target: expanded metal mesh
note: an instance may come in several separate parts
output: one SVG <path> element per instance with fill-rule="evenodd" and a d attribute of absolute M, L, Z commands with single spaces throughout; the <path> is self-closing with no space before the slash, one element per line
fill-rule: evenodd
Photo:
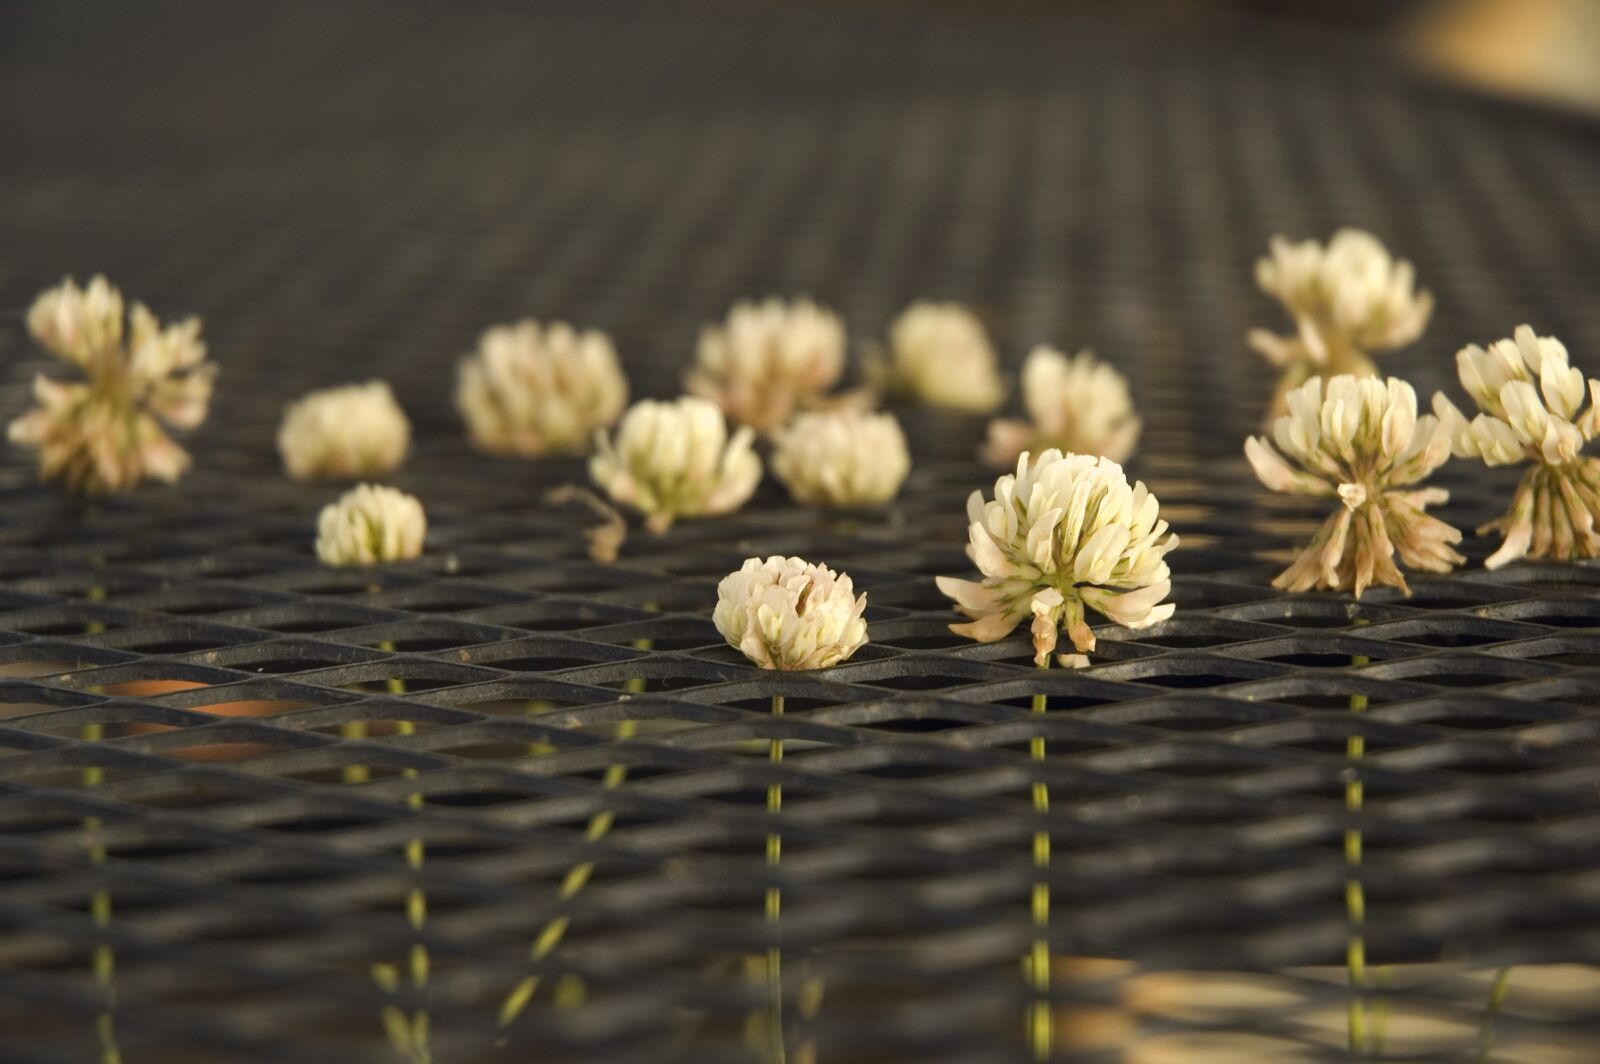
<path fill-rule="evenodd" d="M 1600 1032 L 1593 964 L 1600 962 L 1600 568 L 1537 564 L 1484 572 L 1490 540 L 1469 539 L 1470 565 L 1400 596 L 1281 595 L 1269 582 L 1321 515 L 1261 491 L 1239 454 L 1274 385 L 1242 334 L 1277 318 L 1249 278 L 1267 236 L 1363 224 L 1415 261 L 1439 308 L 1424 340 L 1386 363 L 1424 393 L 1450 386 L 1454 348 L 1530 322 L 1600 370 L 1600 144 L 1592 125 L 1419 85 L 1360 49 L 1241 33 L 1155 37 L 1020 16 L 752 12 L 739 5 L 9 5 L 0 12 L 0 409 L 20 411 L 41 357 L 19 327 L 29 298 L 64 273 L 104 272 L 162 313 L 200 312 L 223 377 L 181 485 L 87 505 L 37 487 L 27 454 L 11 453 L 0 478 L 0 1058 L 81 1062 L 113 1040 L 126 1061 L 393 1060 L 381 1011 L 427 1009 L 434 1060 L 766 1061 L 764 952 L 781 945 L 790 1057 L 831 1062 L 1023 1060 L 1034 831 L 1049 830 L 1056 1055 L 1062 1060 L 1345 1060 L 1350 880 L 1364 888 L 1368 1022 L 1386 1055 L 1446 1060 L 1591 1060 Z M 531 314 L 604 327 L 615 336 L 638 395 L 671 395 L 699 325 L 741 294 L 808 292 L 839 309 L 862 342 L 915 296 L 961 298 L 986 316 L 1013 367 L 1031 342 L 1094 346 L 1128 375 L 1148 429 L 1133 464 L 1179 532 L 1172 621 L 1140 633 L 1104 628 L 1095 668 L 1038 673 L 1022 636 L 984 647 L 955 638 L 932 576 L 965 571 L 963 498 L 993 476 L 973 461 L 981 421 L 903 410 L 917 465 L 897 504 L 838 516 L 794 508 L 770 482 L 741 514 L 632 538 L 614 566 L 586 559 L 578 514 L 543 504 L 545 487 L 583 480 L 582 463 L 497 461 L 470 453 L 448 400 L 454 362 L 486 324 Z M 418 429 L 414 457 L 395 482 L 425 500 L 432 528 L 424 560 L 362 573 L 319 568 L 309 548 L 314 513 L 334 492 L 284 481 L 271 448 L 280 403 L 308 388 L 374 376 L 390 379 Z M 871 646 L 827 675 L 761 675 L 721 642 L 709 619 L 717 580 L 749 554 L 795 553 L 848 571 L 868 594 Z M 1452 522 L 1471 529 L 1505 505 L 1513 478 L 1458 463 L 1443 470 Z M 406 965 L 419 940 L 431 961 L 426 988 L 378 986 L 373 964 Z M 531 974 L 539 989 L 507 1031 L 495 1023 L 506 993 Z M 559 942 L 532 963 L 529 948 L 559 922 Z M 413 891 L 429 909 L 420 935 L 407 922 Z M 781 922 L 763 915 L 769 885 L 782 887 Z M 768 868 L 764 838 L 777 825 L 783 861 Z"/>

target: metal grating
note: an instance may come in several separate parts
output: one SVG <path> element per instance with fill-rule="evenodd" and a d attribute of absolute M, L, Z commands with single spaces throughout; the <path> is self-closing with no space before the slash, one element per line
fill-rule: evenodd
<path fill-rule="evenodd" d="M 1579 365 L 1600 369 L 1600 144 L 1592 124 L 1469 98 L 1412 80 L 1356 48 L 1241 32 L 1164 37 L 1038 19 L 653 5 L 12 4 L 0 12 L 0 410 L 20 410 L 39 359 L 17 326 L 30 295 L 63 273 L 102 270 L 162 313 L 201 312 L 224 377 L 183 485 L 89 506 L 35 488 L 26 455 L 8 455 L 0 480 L 0 1059 L 90 1060 L 107 997 L 92 958 L 113 953 L 116 1037 L 127 1061 L 395 1060 L 377 1018 L 386 1003 L 430 1009 L 434 1060 L 764 1061 L 748 1037 L 767 1000 L 749 965 L 771 942 L 762 892 L 781 884 L 791 1055 L 831 1062 L 1023 1060 L 1032 832 L 1049 827 L 1058 1057 L 1083 1061 L 1345 1060 L 1346 827 L 1363 830 L 1368 960 L 1394 1018 L 1387 1051 L 1416 1060 L 1471 1060 L 1495 968 L 1516 963 L 1492 1060 L 1579 1061 L 1600 1037 L 1592 964 L 1600 963 L 1600 568 L 1524 565 L 1490 575 L 1474 564 L 1403 599 L 1280 595 L 1268 583 L 1316 514 L 1258 491 L 1238 451 L 1273 384 L 1240 337 L 1273 312 L 1251 289 L 1248 266 L 1270 235 L 1366 225 L 1413 259 L 1440 304 L 1425 340 L 1387 364 L 1427 393 L 1448 383 L 1453 349 L 1529 321 L 1566 339 Z M 891 511 L 835 517 L 792 508 L 770 483 L 739 516 L 634 538 L 615 567 L 588 563 L 571 516 L 541 505 L 543 487 L 581 478 L 581 464 L 486 460 L 467 451 L 447 399 L 452 363 L 484 324 L 532 313 L 610 329 L 640 394 L 671 394 L 698 325 L 738 294 L 807 291 L 840 309 L 860 341 L 920 294 L 974 303 L 1013 358 L 1035 341 L 1093 345 L 1127 372 L 1149 429 L 1136 462 L 1180 532 L 1173 621 L 1143 634 L 1104 629 L 1097 668 L 1039 675 L 1021 639 L 985 648 L 954 639 L 931 576 L 963 570 L 962 499 L 989 478 L 971 460 L 979 422 L 905 411 L 918 467 Z M 308 548 L 313 514 L 331 494 L 279 478 L 270 444 L 280 402 L 310 387 L 373 375 L 392 381 L 419 434 L 399 484 L 424 499 L 433 525 L 426 560 L 365 574 L 319 569 Z M 846 569 L 869 594 L 872 646 L 824 678 L 761 676 L 720 643 L 709 619 L 716 580 L 750 553 L 793 552 Z M 429 991 L 388 996 L 367 973 L 411 950 L 404 897 L 426 891 Z M 1510 496 L 1508 480 L 1447 466 L 1453 522 L 1471 528 Z M 533 971 L 542 989 L 499 1049 L 493 1015 L 511 984 Z M 784 784 L 782 866 L 764 867 L 765 786 Z M 563 916 L 562 946 L 530 969 L 529 942 Z M 583 890 L 559 897 L 571 868 L 593 862 Z M 1033 780 L 1049 782 L 1049 815 L 1032 813 Z M 1359 819 L 1345 811 L 1352 779 L 1366 789 Z M 420 838 L 427 861 L 413 876 L 404 851 Z M 788 740 L 781 768 L 766 763 L 769 738 Z"/>

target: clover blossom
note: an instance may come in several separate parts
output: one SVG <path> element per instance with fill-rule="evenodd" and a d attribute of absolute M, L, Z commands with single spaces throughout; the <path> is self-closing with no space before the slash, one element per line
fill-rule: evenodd
<path fill-rule="evenodd" d="M 723 324 L 706 324 L 699 337 L 696 363 L 687 378 L 688 392 L 715 401 L 731 419 L 766 434 L 789 422 L 797 410 L 824 405 L 826 393 L 838 382 L 845 365 L 845 330 L 837 314 L 805 298 L 789 302 L 770 297 L 759 303 L 740 301 L 731 308 Z"/>
<path fill-rule="evenodd" d="M 38 373 L 32 386 L 38 405 L 10 423 L 8 434 L 12 442 L 38 449 L 41 480 L 60 480 L 68 489 L 92 494 L 129 490 L 146 477 L 175 482 L 190 465 L 190 456 L 169 437 L 167 429 L 193 430 L 206 419 L 217 367 L 207 360 L 198 317 L 164 327 L 142 303 L 135 302 L 125 318 L 122 294 L 103 277 L 96 276 L 82 289 L 70 278 L 39 295 L 27 315 L 28 330 L 45 349 L 81 368 L 87 381 L 62 382 Z"/>
<path fill-rule="evenodd" d="M 410 440 L 410 424 L 387 383 L 377 380 L 314 391 L 287 405 L 276 440 L 287 474 L 294 479 L 351 479 L 383 475 L 395 469 L 405 460 Z"/>
<path fill-rule="evenodd" d="M 718 515 L 737 510 L 753 493 L 761 477 L 762 465 L 753 448 L 753 431 L 748 427 L 739 428 L 730 440 L 722 411 L 711 401 L 689 395 L 670 402 L 647 400 L 634 404 L 621 419 L 613 441 L 603 429 L 596 432 L 596 452 L 589 461 L 590 478 L 614 500 L 646 514 L 646 528 L 658 533 L 666 531 L 678 517 Z"/>
<path fill-rule="evenodd" d="M 713 621 L 726 640 L 762 669 L 807 670 L 828 668 L 848 658 L 868 642 L 864 612 L 867 595 L 856 596 L 849 574 L 832 572 L 826 565 L 808 563 L 800 558 L 773 555 L 764 560 L 753 557 L 720 582 Z"/>
<path fill-rule="evenodd" d="M 596 330 L 579 331 L 562 321 L 547 325 L 531 320 L 488 328 L 481 337 L 476 351 L 459 365 L 456 403 L 475 445 L 488 453 L 532 457 L 548 454 L 581 454 L 590 448 L 595 430 L 613 425 L 627 404 L 628 386 L 609 336 Z"/>
<path fill-rule="evenodd" d="M 1393 557 L 1409 568 L 1444 573 L 1465 559 L 1452 548 L 1462 537 L 1458 530 L 1424 512 L 1427 506 L 1447 502 L 1448 492 L 1440 488 L 1415 488 L 1450 457 L 1450 435 L 1433 415 L 1418 417 L 1415 392 L 1404 380 L 1340 375 L 1327 380 L 1316 376 L 1287 395 L 1289 413 L 1276 419 L 1272 431 L 1277 450 L 1262 436 L 1247 439 L 1244 452 L 1261 482 L 1274 491 L 1340 500 L 1341 505 L 1321 526 L 1295 561 L 1272 584 L 1295 592 L 1310 589 L 1351 590 L 1357 598 L 1372 584 L 1392 586 L 1409 596 L 1410 590 Z"/>
<path fill-rule="evenodd" d="M 1039 454 L 1050 448 L 1066 453 L 1102 456 L 1121 463 L 1132 453 L 1143 425 L 1134 412 L 1127 383 L 1121 374 L 1086 350 L 1070 358 L 1053 348 L 1041 344 L 1029 353 L 1022 372 L 1022 400 L 1031 420 L 997 419 L 990 422 L 982 458 L 994 467 L 1009 468 L 1023 451 Z"/>
<path fill-rule="evenodd" d="M 363 566 L 418 557 L 422 552 L 427 524 L 423 507 L 415 497 L 391 487 L 362 483 L 323 508 L 319 516 L 316 552 L 323 563 L 330 566 Z"/>
<path fill-rule="evenodd" d="M 1001 401 L 1005 390 L 999 371 L 997 354 L 979 318 L 961 304 L 918 301 L 906 308 L 890 326 L 888 352 L 869 363 L 868 372 L 874 384 L 887 393 L 931 406 L 977 413 L 991 412 Z"/>
<path fill-rule="evenodd" d="M 1314 375 L 1376 375 L 1372 355 L 1408 344 L 1421 335 L 1434 309 L 1431 292 L 1415 289 L 1414 267 L 1407 260 L 1396 260 L 1374 235 L 1349 227 L 1336 232 L 1326 246 L 1312 239 L 1294 243 L 1279 235 L 1272 238 L 1269 255 L 1257 261 L 1255 274 L 1259 288 L 1280 301 L 1293 321 L 1295 331 L 1286 337 L 1258 328 L 1248 334 L 1249 344 L 1285 373 L 1274 402 L 1274 415 L 1285 411 L 1287 393 Z"/>
<path fill-rule="evenodd" d="M 1018 457 L 1015 473 L 998 477 L 991 502 L 975 491 L 968 500 L 969 536 L 968 554 L 985 578 L 980 582 L 938 576 L 937 585 L 971 621 L 950 626 L 951 631 L 985 643 L 1001 640 L 1030 615 L 1036 665 L 1046 665 L 1058 642 L 1058 630 L 1064 626 L 1077 655 L 1063 655 L 1063 664 L 1084 666 L 1097 641 L 1084 616 L 1090 607 L 1127 628 L 1142 629 L 1171 617 L 1176 605 L 1162 602 L 1170 592 L 1170 572 L 1164 556 L 1179 543 L 1159 514 L 1159 503 L 1142 482 L 1130 485 L 1120 465 L 1101 456 L 1066 454 L 1051 448 L 1032 460 L 1027 452 Z"/>
<path fill-rule="evenodd" d="M 1528 325 L 1518 326 L 1512 339 L 1496 341 L 1487 349 L 1471 344 L 1457 353 L 1459 379 L 1481 411 L 1471 422 L 1440 392 L 1432 403 L 1457 457 L 1478 457 L 1488 466 L 1533 462 L 1518 486 L 1508 513 L 1479 529 L 1479 534 L 1497 530 L 1504 534 L 1502 546 L 1484 562 L 1491 570 L 1523 557 L 1567 560 L 1600 556 L 1600 458 L 1580 454 L 1585 444 L 1600 433 L 1600 379 L 1589 379 L 1568 364 L 1568 352 L 1558 339 L 1538 336 Z M 1586 395 L 1589 407 L 1580 413 Z"/>
<path fill-rule="evenodd" d="M 860 506 L 881 504 L 895 497 L 911 466 L 905 435 L 893 415 L 841 411 L 805 413 L 775 435 L 771 468 L 797 502 L 815 506 Z"/>

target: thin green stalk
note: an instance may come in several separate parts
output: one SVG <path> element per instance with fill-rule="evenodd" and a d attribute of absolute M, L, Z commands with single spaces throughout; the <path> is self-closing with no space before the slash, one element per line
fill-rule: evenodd
<path fill-rule="evenodd" d="M 1050 1002 L 1051 959 L 1048 941 L 1051 903 L 1048 873 L 1051 857 L 1051 842 L 1048 830 L 1042 827 L 1033 834 L 1033 861 L 1038 877 L 1032 886 L 1031 909 L 1035 936 L 1026 966 L 1033 998 L 1028 1011 L 1027 1033 L 1034 1061 L 1049 1061 L 1053 1052 L 1053 1015 Z M 1038 779 L 1031 786 L 1034 813 L 1042 820 L 1049 811 L 1049 792 L 1047 783 Z M 1041 736 L 1030 740 L 1030 758 L 1041 763 L 1046 760 L 1046 740 Z M 1032 697 L 1032 713 L 1042 717 L 1048 708 L 1048 695 L 1042 692 Z"/>
<path fill-rule="evenodd" d="M 90 910 L 93 924 L 102 937 L 92 949 L 91 963 L 95 981 L 103 996 L 103 1009 L 96 1015 L 95 1024 L 100 1064 L 121 1064 L 122 1059 L 115 1026 L 116 991 L 115 986 L 115 950 L 108 937 L 112 918 L 112 898 L 108 889 L 99 886 L 90 897 Z M 90 864 L 102 870 L 108 853 L 101 836 L 103 824 L 99 817 L 88 816 L 83 820 Z M 82 769 L 81 780 L 86 790 L 103 784 L 104 770 L 96 764 Z M 103 724 L 90 724 L 83 727 L 81 737 L 88 742 L 98 743 L 105 737 Z M 86 589 L 86 600 L 101 603 L 106 597 L 106 587 L 97 583 Z M 86 633 L 92 635 L 105 631 L 104 621 L 91 620 L 86 623 Z M 91 570 L 102 570 L 106 561 L 102 554 L 96 553 L 90 556 Z M 91 507 L 88 515 L 91 522 L 98 516 L 98 507 Z"/>
<path fill-rule="evenodd" d="M 768 947 L 766 968 L 768 999 L 768 1056 L 770 1064 L 784 1064 L 785 1058 L 781 964 L 781 946 L 775 942 Z M 781 894 L 779 886 L 771 885 L 766 889 L 765 916 L 775 935 L 779 932 L 781 908 Z M 773 782 L 767 788 L 767 813 L 774 827 L 782 808 L 782 783 Z M 775 873 L 781 859 L 781 835 L 775 830 L 770 830 L 766 838 L 766 863 Z M 774 765 L 782 764 L 783 756 L 783 741 L 780 737 L 769 740 L 769 762 Z M 784 695 L 773 694 L 771 706 L 773 717 L 781 717 L 784 710 Z"/>
<path fill-rule="evenodd" d="M 1352 992 L 1348 1008 L 1347 1031 L 1348 1046 L 1352 1054 L 1366 1056 L 1369 1050 L 1369 1031 L 1366 995 L 1366 946 L 1365 939 L 1366 905 L 1361 873 L 1363 858 L 1363 835 L 1356 822 L 1364 806 L 1364 787 L 1355 766 L 1365 755 L 1364 735 L 1352 733 L 1347 740 L 1347 759 L 1352 763 L 1345 789 L 1345 805 L 1352 822 L 1344 832 L 1345 861 L 1348 869 L 1345 890 L 1348 929 L 1346 953 L 1347 980 Z M 1353 713 L 1363 712 L 1369 703 L 1365 694 L 1351 694 L 1349 706 Z M 1351 658 L 1354 666 L 1367 665 L 1366 657 L 1358 655 Z"/>
<path fill-rule="evenodd" d="M 1509 993 L 1512 965 L 1499 968 L 1491 985 L 1490 993 L 1484 1016 L 1480 1027 L 1476 1060 L 1480 1064 L 1485 1064 L 1489 1060 L 1493 1045 L 1495 1021 Z"/>
<path fill-rule="evenodd" d="M 498 1024 L 502 1031 L 511 1025 L 532 1001 L 541 983 L 541 977 L 535 972 L 521 979 L 507 995 L 500 1008 Z M 570 925 L 570 917 L 563 913 L 546 922 L 530 947 L 530 963 L 536 965 L 548 958 L 560 945 Z M 595 868 L 595 861 L 585 861 L 571 867 L 564 876 L 558 892 L 558 901 L 563 907 L 585 887 Z M 604 809 L 592 815 L 585 829 L 584 839 L 587 844 L 597 843 L 607 835 L 614 823 L 615 811 Z M 603 790 L 615 790 L 626 781 L 627 765 L 617 763 L 608 766 L 602 779 Z M 617 726 L 616 739 L 625 740 L 637 735 L 638 723 L 625 719 Z M 628 679 L 624 689 L 630 694 L 643 693 L 647 687 L 643 676 Z M 635 640 L 634 647 L 643 650 L 652 650 L 652 640 Z M 503 1033 L 499 1044 L 505 1044 Z"/>

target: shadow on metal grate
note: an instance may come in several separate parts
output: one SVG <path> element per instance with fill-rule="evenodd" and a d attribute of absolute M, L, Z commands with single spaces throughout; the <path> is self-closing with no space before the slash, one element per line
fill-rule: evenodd
<path fill-rule="evenodd" d="M 1269 581 L 1317 515 L 1259 491 L 1238 451 L 1273 384 L 1241 336 L 1273 316 L 1248 275 L 1268 236 L 1363 224 L 1414 260 L 1440 306 L 1425 340 L 1387 363 L 1426 393 L 1449 383 L 1453 350 L 1528 321 L 1567 340 L 1579 365 L 1600 369 L 1600 142 L 1592 125 L 1447 93 L 1343 46 L 1245 34 L 1147 36 L 1050 21 L 660 5 L 13 4 L 0 13 L 0 352 L 6 417 L 45 361 L 21 335 L 20 309 L 60 274 L 102 270 L 163 313 L 202 312 L 224 377 L 181 486 L 87 506 L 36 488 L 26 455 L 11 453 L 0 474 L 0 1056 L 18 1062 L 93 1059 L 113 989 L 115 1038 L 128 1061 L 395 1060 L 378 1018 L 385 1005 L 429 1009 L 434 1060 L 761 1061 L 763 889 L 780 884 L 790 1057 L 831 1063 L 1021 1060 L 1033 831 L 1049 829 L 1057 1056 L 1082 1061 L 1346 1060 L 1346 829 L 1363 830 L 1368 1011 L 1384 1053 L 1416 1060 L 1473 1060 L 1500 966 L 1518 965 L 1493 1023 L 1495 1061 L 1589 1061 L 1600 1038 L 1600 568 L 1526 565 L 1488 574 L 1481 539 L 1461 572 L 1362 602 L 1275 593 Z M 1149 427 L 1135 466 L 1181 531 L 1173 621 L 1141 634 L 1105 628 L 1095 669 L 1038 675 L 1020 638 L 982 647 L 954 638 L 932 575 L 963 571 L 963 497 L 989 478 L 971 459 L 979 422 L 906 411 L 918 463 L 901 501 L 884 512 L 829 516 L 792 508 L 770 483 L 741 515 L 632 539 L 615 567 L 588 562 L 571 515 L 541 506 L 543 487 L 582 478 L 580 463 L 516 463 L 471 455 L 447 400 L 453 362 L 486 323 L 537 313 L 612 330 L 639 394 L 670 395 L 699 325 L 740 294 L 808 291 L 841 310 L 860 342 L 916 295 L 965 299 L 990 320 L 1012 364 L 1033 341 L 1092 345 L 1127 372 Z M 396 482 L 425 499 L 433 528 L 425 560 L 369 573 L 321 570 L 308 549 L 313 514 L 333 492 L 283 481 L 270 446 L 280 402 L 307 388 L 377 375 L 390 379 L 419 429 L 414 458 Z M 869 594 L 872 645 L 826 677 L 760 675 L 720 643 L 708 617 L 717 579 L 751 553 L 792 552 L 848 570 Z M 1507 478 L 1447 466 L 1453 523 L 1470 528 L 1508 498 Z M 427 991 L 376 986 L 373 964 L 407 964 L 411 890 L 426 893 Z M 765 786 L 784 784 L 782 865 L 764 866 Z M 534 973 L 541 986 L 500 1048 L 494 1018 L 510 987 Z M 530 968 L 530 943 L 559 918 L 561 942 Z M 1029 804 L 1032 780 L 1049 782 L 1048 814 Z"/>

